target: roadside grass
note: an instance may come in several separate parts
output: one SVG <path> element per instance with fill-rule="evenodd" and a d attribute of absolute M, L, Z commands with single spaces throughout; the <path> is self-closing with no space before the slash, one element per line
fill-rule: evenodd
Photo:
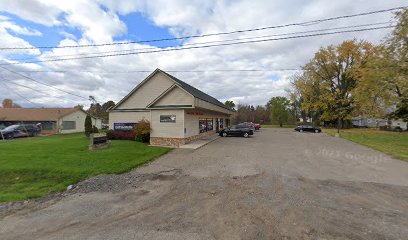
<path fill-rule="evenodd" d="M 13 201 L 41 197 L 53 192 L 65 190 L 68 185 L 74 184 L 91 176 L 102 174 L 116 174 L 126 172 L 134 168 L 160 156 L 170 151 L 170 148 L 156 147 L 152 147 L 145 144 L 133 141 L 112 141 L 109 148 L 95 151 L 88 151 L 89 140 L 82 134 L 57 135 L 25 139 L 17 139 L 9 141 L 0 141 L 0 202 Z"/>
<path fill-rule="evenodd" d="M 340 136 L 343 138 L 365 146 L 375 149 L 393 156 L 398 158 L 402 160 L 408 161 L 408 133 L 403 133 L 383 131 L 376 129 L 365 129 L 356 128 L 352 129 L 348 129 L 340 130 Z M 337 131 L 336 129 L 329 129 L 327 128 L 322 131 L 332 136 L 334 136 Z"/>
<path fill-rule="evenodd" d="M 294 128 L 297 126 L 293 125 L 284 125 L 281 127 L 278 125 L 261 125 L 261 128 Z"/>

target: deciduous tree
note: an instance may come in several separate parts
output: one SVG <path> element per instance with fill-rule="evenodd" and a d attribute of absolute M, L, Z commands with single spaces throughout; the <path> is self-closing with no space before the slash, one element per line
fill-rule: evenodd
<path fill-rule="evenodd" d="M 7 98 L 3 100 L 2 103 L 3 108 L 13 108 L 13 101 L 14 100 L 10 99 Z"/>
<path fill-rule="evenodd" d="M 235 109 L 235 105 L 236 106 L 234 102 L 233 101 L 229 101 L 227 100 L 224 104 L 232 109 Z"/>
<path fill-rule="evenodd" d="M 368 42 L 364 41 L 350 40 L 352 41 L 345 41 L 337 46 L 329 46 L 325 48 L 321 48 L 315 55 L 313 59 L 303 67 L 303 74 L 297 76 L 293 83 L 296 89 L 300 94 L 302 98 L 302 109 L 308 111 L 313 111 L 318 112 L 322 120 L 332 122 L 337 122 L 339 128 L 343 126 L 344 120 L 351 118 L 355 107 L 355 96 L 356 92 L 352 93 L 359 81 L 358 69 L 366 67 L 369 59 L 375 50 L 374 46 Z"/>
<path fill-rule="evenodd" d="M 278 122 L 281 128 L 288 120 L 290 111 L 290 102 L 287 98 L 283 97 L 274 97 L 269 101 L 270 105 L 269 103 L 271 110 L 271 119 Z"/>

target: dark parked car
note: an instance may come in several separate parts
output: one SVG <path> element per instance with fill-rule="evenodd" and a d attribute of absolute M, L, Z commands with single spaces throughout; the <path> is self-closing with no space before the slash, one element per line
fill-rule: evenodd
<path fill-rule="evenodd" d="M 38 135 L 41 131 L 41 129 L 37 126 L 33 124 L 26 124 L 22 125 L 13 125 L 9 126 L 2 130 L 0 130 L 0 140 L 3 136 L 4 139 L 12 139 L 16 137 L 32 137 Z"/>
<path fill-rule="evenodd" d="M 247 126 L 241 125 L 236 125 L 229 128 L 224 129 L 220 131 L 219 135 L 224 137 L 231 136 L 242 136 L 246 138 L 253 134 L 254 133 L 252 129 Z"/>
<path fill-rule="evenodd" d="M 250 122 L 242 122 L 244 123 L 239 123 L 238 126 L 243 126 L 248 128 L 252 130 L 253 132 L 255 130 L 254 123 Z"/>
<path fill-rule="evenodd" d="M 301 132 L 309 132 L 320 133 L 321 131 L 321 129 L 317 127 L 314 127 L 306 125 L 300 125 L 302 126 L 297 126 L 294 130 Z"/>

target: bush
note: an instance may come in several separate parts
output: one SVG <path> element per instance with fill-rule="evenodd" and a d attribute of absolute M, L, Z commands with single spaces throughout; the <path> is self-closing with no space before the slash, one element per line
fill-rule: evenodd
<path fill-rule="evenodd" d="M 89 136 L 93 131 L 92 124 L 92 120 L 90 116 L 91 115 L 87 115 L 85 119 L 84 128 L 85 126 L 85 134 L 88 138 Z"/>
<path fill-rule="evenodd" d="M 134 131 L 112 131 L 111 135 L 111 139 L 118 140 L 132 140 L 134 141 L 136 136 Z"/>
<path fill-rule="evenodd" d="M 150 125 L 149 121 L 145 120 L 141 120 L 134 128 L 134 132 L 136 136 L 135 140 L 140 142 L 147 143 L 150 141 Z"/>
<path fill-rule="evenodd" d="M 92 129 L 92 133 L 99 133 L 99 131 L 97 127 L 95 126 L 93 126 Z"/>
<path fill-rule="evenodd" d="M 113 140 L 113 130 L 102 130 L 102 132 L 106 133 L 107 137 L 107 139 L 111 140 L 112 138 Z"/>

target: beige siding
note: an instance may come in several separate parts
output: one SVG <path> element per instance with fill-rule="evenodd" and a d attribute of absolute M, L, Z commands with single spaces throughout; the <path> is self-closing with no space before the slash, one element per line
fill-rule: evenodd
<path fill-rule="evenodd" d="M 125 109 L 144 108 L 153 101 L 165 91 L 175 83 L 166 76 L 161 73 L 157 73 L 149 79 L 127 99 L 120 105 L 119 105 L 117 109 Z"/>
<path fill-rule="evenodd" d="M 129 123 L 138 122 L 143 119 L 150 121 L 150 111 L 142 111 L 140 112 L 109 112 L 109 128 L 112 129 L 115 122 L 125 123 Z"/>
<path fill-rule="evenodd" d="M 153 105 L 153 107 L 159 106 L 174 105 L 192 105 L 193 107 L 194 102 L 194 98 L 189 94 L 182 89 L 176 86 L 171 90 L 163 96 L 156 102 Z"/>
<path fill-rule="evenodd" d="M 186 129 L 186 133 L 185 137 L 189 137 L 200 134 L 199 133 L 199 119 L 202 118 L 212 118 L 213 120 L 213 125 L 215 131 L 216 129 L 216 119 L 219 118 L 223 118 L 224 120 L 224 128 L 225 126 L 225 119 L 229 118 L 228 115 L 216 113 L 216 112 L 207 111 L 200 109 L 186 109 L 185 112 L 185 122 L 184 124 Z"/>
<path fill-rule="evenodd" d="M 84 132 L 84 125 L 87 114 L 80 110 L 78 110 L 63 117 L 59 119 L 57 125 L 58 125 L 59 133 L 65 134 L 67 133 Z M 63 121 L 75 121 L 75 129 L 67 130 L 62 128 L 63 124 Z M 96 126 L 99 129 L 101 129 L 101 120 L 99 119 L 92 118 L 92 124 Z"/>
<path fill-rule="evenodd" d="M 189 137 L 194 136 L 199 134 L 199 120 L 200 116 L 195 115 L 187 114 L 188 111 L 185 111 L 185 125 L 184 127 L 186 128 L 185 137 Z"/>
<path fill-rule="evenodd" d="M 224 108 L 220 107 L 197 98 L 195 100 L 195 107 L 203 108 L 206 109 L 223 113 L 228 114 L 233 114 L 233 112 Z"/>
<path fill-rule="evenodd" d="M 93 124 L 99 129 L 103 128 L 102 127 L 102 119 L 93 119 Z"/>
<path fill-rule="evenodd" d="M 179 138 L 183 138 L 184 136 L 184 110 L 180 109 L 176 109 L 172 110 L 151 110 L 151 126 L 152 130 L 151 133 L 151 137 L 160 137 Z M 176 122 L 174 123 L 166 123 L 160 122 L 160 115 L 176 115 Z"/>

